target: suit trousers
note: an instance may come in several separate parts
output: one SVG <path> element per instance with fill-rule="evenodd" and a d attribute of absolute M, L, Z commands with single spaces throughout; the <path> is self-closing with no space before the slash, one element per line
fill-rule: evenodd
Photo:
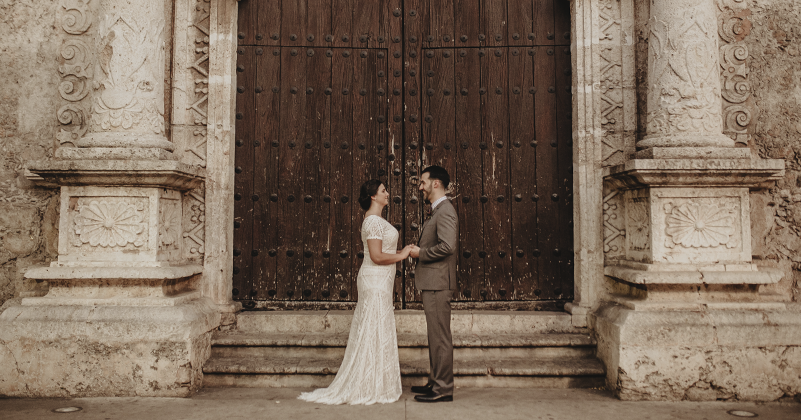
<path fill-rule="evenodd" d="M 453 395 L 454 384 L 453 363 L 453 346 L 451 330 L 451 308 L 450 303 L 454 290 L 424 290 L 421 292 L 426 319 L 429 348 L 430 372 L 428 383 L 433 385 L 433 392 L 444 395 Z"/>

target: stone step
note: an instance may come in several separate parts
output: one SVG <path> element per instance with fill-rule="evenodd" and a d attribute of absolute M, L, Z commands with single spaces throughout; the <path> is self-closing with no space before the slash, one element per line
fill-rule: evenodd
<path fill-rule="evenodd" d="M 579 333 L 585 331 L 573 327 L 570 314 L 559 312 L 533 311 L 481 311 L 465 310 L 452 312 L 451 326 L 453 335 L 483 334 Z M 242 313 L 237 316 L 237 331 L 245 333 L 349 333 L 353 311 L 332 311 L 258 311 Z M 399 334 L 426 334 L 425 314 L 420 310 L 395 310 L 396 327 Z"/>
<path fill-rule="evenodd" d="M 505 358 L 547 358 L 594 357 L 595 342 L 589 335 L 559 333 L 541 334 L 474 334 L 453 336 L 455 358 L 475 356 Z M 322 357 L 343 358 L 348 338 L 347 334 L 310 333 L 306 334 L 219 332 L 212 336 L 212 357 L 230 358 L 235 357 L 280 357 L 290 350 L 295 357 L 315 358 Z M 420 334 L 398 334 L 399 357 L 401 361 L 427 357 L 427 336 Z"/>
<path fill-rule="evenodd" d="M 544 388 L 592 387 L 601 386 L 604 381 L 604 368 L 600 361 L 594 358 L 566 358 L 552 359 L 471 357 L 462 359 L 455 356 L 454 363 L 455 386 L 474 387 L 521 387 Z M 333 379 L 342 361 L 342 357 L 309 358 L 296 356 L 290 351 L 286 356 L 266 358 L 246 357 L 212 357 L 204 365 L 204 387 L 316 387 L 327 386 Z M 429 362 L 427 356 L 399 362 L 404 385 L 421 384 L 428 374 Z"/>

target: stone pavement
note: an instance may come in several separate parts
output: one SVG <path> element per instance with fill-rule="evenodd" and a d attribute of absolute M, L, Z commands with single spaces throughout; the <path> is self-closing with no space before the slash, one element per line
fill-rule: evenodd
<path fill-rule="evenodd" d="M 0 399 L 0 420 L 35 419 L 66 419 L 95 420 L 118 419 L 174 420 L 181 419 L 205 420 L 230 419 L 337 419 L 354 420 L 479 419 L 486 420 L 505 419 L 551 420 L 589 419 L 636 420 L 690 419 L 697 420 L 733 420 L 739 418 L 726 413 L 731 410 L 745 410 L 757 414 L 760 419 L 782 420 L 801 420 L 801 404 L 794 402 L 760 404 L 735 402 L 630 402 L 617 400 L 607 391 L 587 389 L 457 389 L 454 403 L 417 404 L 407 388 L 399 401 L 393 404 L 368 406 L 327 406 L 300 401 L 295 398 L 303 389 L 275 388 L 262 389 L 242 388 L 213 388 L 202 390 L 191 398 L 88 398 L 66 399 Z M 70 406 L 82 407 L 82 411 L 71 413 L 55 413 L 50 410 Z"/>

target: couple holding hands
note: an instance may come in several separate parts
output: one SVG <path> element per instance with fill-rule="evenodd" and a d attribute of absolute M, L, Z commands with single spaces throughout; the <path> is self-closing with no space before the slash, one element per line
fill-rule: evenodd
<path fill-rule="evenodd" d="M 426 386 L 412 386 L 416 402 L 441 402 L 453 400 L 453 348 L 450 324 L 451 313 L 450 302 L 456 283 L 456 272 L 458 240 L 458 215 L 445 193 L 450 181 L 449 173 L 441 166 L 430 166 L 422 171 L 419 188 L 424 198 L 431 202 L 431 213 L 423 225 L 419 242 L 397 251 L 398 232 L 382 215 L 384 209 L 389 203 L 389 193 L 379 180 L 369 180 L 361 186 L 359 202 L 366 213 L 360 230 L 365 256 L 357 278 L 358 300 L 353 317 L 344 358 L 335 379 L 328 387 L 301 394 L 299 398 L 306 401 L 330 404 L 359 404 L 390 403 L 398 400 L 402 392 L 393 300 L 393 291 L 396 263 L 410 257 L 418 259 L 414 278 L 416 288 L 421 291 L 426 320 L 429 348 L 430 372 Z"/>

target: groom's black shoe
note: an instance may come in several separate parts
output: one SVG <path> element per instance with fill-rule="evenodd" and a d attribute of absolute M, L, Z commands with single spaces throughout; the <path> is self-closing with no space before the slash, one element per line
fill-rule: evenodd
<path fill-rule="evenodd" d="M 424 386 L 413 386 L 411 387 L 411 391 L 412 393 L 421 394 L 428 394 L 432 393 L 433 388 L 433 384 L 428 384 Z"/>
<path fill-rule="evenodd" d="M 432 392 L 427 394 L 421 395 L 416 395 L 415 400 L 419 402 L 453 402 L 453 395 L 447 395 L 439 394 Z"/>

